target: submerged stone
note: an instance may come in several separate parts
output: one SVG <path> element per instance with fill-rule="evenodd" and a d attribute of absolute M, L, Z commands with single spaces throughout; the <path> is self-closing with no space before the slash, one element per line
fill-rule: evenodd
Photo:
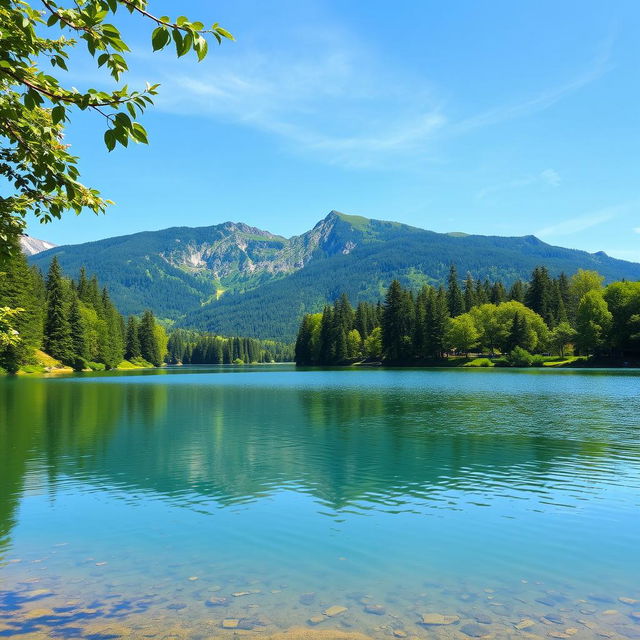
<path fill-rule="evenodd" d="M 532 627 L 536 624 L 534 620 L 527 618 L 526 618 L 515 624 L 514 625 L 515 629 L 520 630 L 524 630 L 528 629 Z"/>
<path fill-rule="evenodd" d="M 266 640 L 372 640 L 371 637 L 359 632 L 330 629 L 325 630 L 305 628 L 293 628 L 287 631 L 274 634 L 266 637 Z"/>
<path fill-rule="evenodd" d="M 635 599 L 626 597 L 619 597 L 618 600 L 622 603 L 630 605 L 632 605 L 636 604 L 640 602 L 640 600 Z"/>
<path fill-rule="evenodd" d="M 426 614 L 423 614 L 421 618 L 421 624 L 427 625 L 440 626 L 450 625 L 458 623 L 460 619 L 458 615 L 444 615 L 437 613 L 430 613 Z"/>
<path fill-rule="evenodd" d="M 477 622 L 481 624 L 490 624 L 492 623 L 492 619 L 488 616 L 484 614 L 480 613 L 478 613 L 474 615 L 476 622 Z"/>
<path fill-rule="evenodd" d="M 377 604 L 368 604 L 364 607 L 364 611 L 369 614 L 378 615 L 383 615 L 387 612 L 384 606 Z"/>
<path fill-rule="evenodd" d="M 313 615 L 315 616 L 311 616 L 308 620 L 308 623 L 312 625 L 316 625 L 321 623 L 326 620 L 326 617 L 321 615 Z"/>
<path fill-rule="evenodd" d="M 207 600 L 206 604 L 210 606 L 227 606 L 229 603 L 229 599 L 226 597 L 216 597 L 215 596 Z"/>
<path fill-rule="evenodd" d="M 307 592 L 309 593 L 304 593 L 300 595 L 299 600 L 300 603 L 304 605 L 309 605 L 313 603 L 315 601 L 316 597 L 316 593 L 314 592 Z"/>
<path fill-rule="evenodd" d="M 326 616 L 330 617 L 334 617 L 342 614 L 347 611 L 347 607 L 335 605 L 328 608 L 323 612 Z"/>
<path fill-rule="evenodd" d="M 233 629 L 237 628 L 239 623 L 239 619 L 224 619 L 222 622 L 222 627 L 226 629 Z"/>
<path fill-rule="evenodd" d="M 470 637 L 476 638 L 480 638 L 488 634 L 488 630 L 484 627 L 479 624 L 475 623 L 467 623 L 460 628 L 461 632 Z"/>

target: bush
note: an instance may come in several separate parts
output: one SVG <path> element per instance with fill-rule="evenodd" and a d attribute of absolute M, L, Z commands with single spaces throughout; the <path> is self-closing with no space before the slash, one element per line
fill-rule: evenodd
<path fill-rule="evenodd" d="M 76 371 L 82 371 L 89 368 L 89 362 L 80 356 L 76 356 L 71 363 L 72 368 Z"/>
<path fill-rule="evenodd" d="M 106 368 L 106 364 L 102 363 L 87 361 L 86 364 L 87 368 L 91 369 L 93 371 L 104 371 Z"/>
<path fill-rule="evenodd" d="M 543 367 L 546 360 L 547 359 L 543 356 L 538 354 L 536 355 L 532 355 L 531 358 L 531 366 L 536 367 Z"/>
<path fill-rule="evenodd" d="M 528 367 L 532 365 L 533 361 L 533 356 L 526 350 L 521 347 L 517 346 L 507 355 L 507 362 L 509 366 L 516 367 Z"/>
<path fill-rule="evenodd" d="M 485 368 L 494 366 L 494 363 L 488 358 L 476 358 L 464 364 L 463 367 L 481 367 Z"/>

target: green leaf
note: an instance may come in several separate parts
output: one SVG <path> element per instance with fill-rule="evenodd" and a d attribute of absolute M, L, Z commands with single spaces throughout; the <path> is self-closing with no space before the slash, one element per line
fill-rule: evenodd
<path fill-rule="evenodd" d="M 147 134 L 143 126 L 136 122 L 132 126 L 132 133 L 131 131 L 133 137 L 136 141 L 144 144 L 148 144 Z"/>
<path fill-rule="evenodd" d="M 115 148 L 116 142 L 116 138 L 115 133 L 113 129 L 109 129 L 105 131 L 104 138 L 105 143 L 108 150 L 110 152 Z"/>
<path fill-rule="evenodd" d="M 65 107 L 61 105 L 56 105 L 52 110 L 51 114 L 53 123 L 57 124 L 65 119 L 66 112 Z"/>
<path fill-rule="evenodd" d="M 157 51 L 160 50 L 166 46 L 170 40 L 170 35 L 168 31 L 165 27 L 160 26 L 153 31 L 152 36 L 152 43 L 153 51 Z"/>
<path fill-rule="evenodd" d="M 175 44 L 176 50 L 178 57 L 181 55 L 182 41 L 182 36 L 180 32 L 176 29 L 174 29 L 172 33 L 172 36 Z"/>

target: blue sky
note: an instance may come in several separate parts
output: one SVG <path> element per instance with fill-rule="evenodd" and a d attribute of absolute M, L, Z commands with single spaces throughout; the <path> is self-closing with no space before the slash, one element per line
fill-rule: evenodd
<path fill-rule="evenodd" d="M 128 85 L 161 82 L 156 108 L 143 118 L 152 143 L 106 153 L 102 141 L 102 123 L 84 113 L 75 119 L 67 139 L 81 159 L 82 179 L 116 202 L 103 217 L 87 213 L 45 226 L 30 222 L 29 234 L 60 244 L 181 225 L 200 226 L 238 220 L 287 236 L 304 232 L 333 209 L 374 218 L 395 220 L 432 230 L 504 235 L 535 234 L 547 242 L 640 261 L 640 5 L 637 0 L 609 2 L 582 1 L 398 2 L 327 0 L 221 0 L 183 1 L 179 10 L 206 23 L 218 21 L 235 34 L 237 42 L 211 47 L 209 57 L 200 64 L 190 58 L 177 60 L 168 52 L 152 55 L 147 24 L 127 20 L 125 28 L 132 50 Z M 68 80 L 84 87 L 100 85 L 104 77 L 84 58 L 79 58 Z M 176 2 L 152 0 L 149 7 L 158 14 L 175 14 Z"/>

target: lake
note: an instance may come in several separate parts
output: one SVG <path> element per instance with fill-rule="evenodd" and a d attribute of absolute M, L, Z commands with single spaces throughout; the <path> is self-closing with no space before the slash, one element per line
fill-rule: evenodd
<path fill-rule="evenodd" d="M 549 638 L 640 638 L 640 371 L 381 369 L 301 370 L 280 366 L 183 368 L 45 378 L 0 379 L 0 638 L 220 638 L 248 636 L 283 638 Z"/>

